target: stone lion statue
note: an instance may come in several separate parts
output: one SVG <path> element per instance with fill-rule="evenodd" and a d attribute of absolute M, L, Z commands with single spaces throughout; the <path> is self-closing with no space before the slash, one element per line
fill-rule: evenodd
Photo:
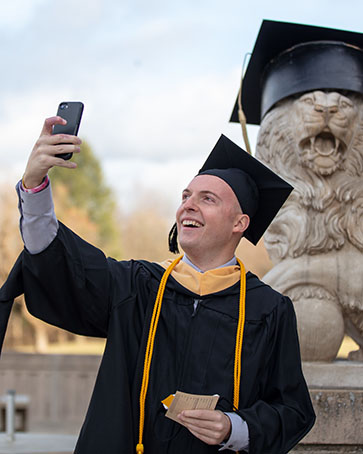
<path fill-rule="evenodd" d="M 345 332 L 352 337 L 361 349 L 350 353 L 350 359 L 363 359 L 363 152 L 363 96 L 351 93 L 315 91 L 295 97 L 287 98 L 279 102 L 263 119 L 259 133 L 256 154 L 258 158 L 292 184 L 295 189 L 265 235 L 265 245 L 275 266 L 263 279 L 292 298 L 296 309 L 302 356 L 304 360 L 318 360 L 329 361 L 335 359 Z"/>

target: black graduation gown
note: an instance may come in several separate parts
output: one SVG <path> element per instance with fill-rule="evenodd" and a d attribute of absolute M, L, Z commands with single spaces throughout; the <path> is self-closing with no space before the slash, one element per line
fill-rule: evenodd
<path fill-rule="evenodd" d="M 12 297 L 24 291 L 28 310 L 35 316 L 49 323 L 73 332 L 90 336 L 107 337 L 106 346 L 88 411 L 75 450 L 76 454 L 134 454 L 138 438 L 139 396 L 149 324 L 160 280 L 164 270 L 159 264 L 140 261 L 117 261 L 105 258 L 102 252 L 85 242 L 61 224 L 58 235 L 48 248 L 39 254 L 33 255 L 24 250 L 0 292 L 0 322 L 4 331 Z M 218 452 L 219 446 L 209 446 L 197 439 L 183 427 L 165 417 L 161 400 L 178 390 L 196 394 L 218 394 L 222 396 L 218 409 L 232 411 L 234 352 L 238 317 L 239 283 L 215 294 L 200 296 L 183 287 L 173 277 L 169 277 L 165 292 L 156 336 L 146 403 L 144 438 L 145 453 L 194 453 L 203 454 Z M 250 454 L 287 453 L 312 427 L 315 418 L 307 388 L 301 370 L 295 315 L 291 301 L 273 290 L 251 273 L 247 274 L 246 318 L 241 363 L 241 380 L 239 414 L 247 421 L 250 438 Z M 199 299 L 198 309 L 194 313 L 194 300 Z"/>

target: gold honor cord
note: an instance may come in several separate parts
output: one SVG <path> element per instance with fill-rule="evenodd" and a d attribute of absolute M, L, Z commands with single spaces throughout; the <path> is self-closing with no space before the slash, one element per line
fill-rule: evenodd
<path fill-rule="evenodd" d="M 163 296 L 167 280 L 173 269 L 181 259 L 183 257 L 181 256 L 173 261 L 166 270 L 163 275 L 159 287 L 154 307 L 150 325 L 148 338 L 144 362 L 143 378 L 141 387 L 139 403 L 140 403 L 139 430 L 139 441 L 136 447 L 136 453 L 141 454 L 144 452 L 143 439 L 143 434 L 145 415 L 145 404 L 147 389 L 148 389 L 149 375 L 154 344 L 155 336 L 160 314 Z"/>
<path fill-rule="evenodd" d="M 233 403 L 234 407 L 238 409 L 239 401 L 240 382 L 241 374 L 241 358 L 243 339 L 245 320 L 245 308 L 246 286 L 246 278 L 245 269 L 243 263 L 237 258 L 238 265 L 239 264 L 241 273 L 240 284 L 239 311 L 239 315 L 236 338 L 235 354 L 234 371 L 234 390 Z"/>
<path fill-rule="evenodd" d="M 145 403 L 149 380 L 149 376 L 152 357 L 156 331 L 160 315 L 163 296 L 165 289 L 167 280 L 172 271 L 182 258 L 182 256 L 172 262 L 163 274 L 159 287 L 154 307 L 150 325 L 144 363 L 143 377 L 142 382 L 139 401 L 140 405 L 139 430 L 139 441 L 136 447 L 136 454 L 144 454 L 143 433 L 145 417 Z M 235 354 L 234 375 L 234 387 L 233 404 L 235 408 L 238 408 L 241 370 L 241 356 L 243 339 L 243 335 L 245 319 L 245 306 L 246 282 L 245 269 L 243 263 L 237 259 L 241 272 L 239 306 L 239 317 L 237 329 Z"/>

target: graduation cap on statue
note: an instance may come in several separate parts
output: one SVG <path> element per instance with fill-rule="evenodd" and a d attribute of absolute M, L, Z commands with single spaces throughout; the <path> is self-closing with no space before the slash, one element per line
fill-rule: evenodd
<path fill-rule="evenodd" d="M 222 179 L 231 187 L 237 198 L 243 212 L 250 216 L 250 224 L 244 235 L 249 241 L 256 245 L 293 189 L 293 187 L 254 157 L 248 153 L 222 134 L 198 174 L 202 175 L 206 174 L 216 176 Z M 169 249 L 173 252 L 177 252 L 177 234 L 175 224 L 169 235 Z"/>
<path fill-rule="evenodd" d="M 341 30 L 291 23 L 263 20 L 250 60 L 243 79 L 241 104 L 248 123 L 258 125 L 269 110 L 279 101 L 289 96 L 300 94 L 313 90 L 346 90 L 363 94 L 363 34 Z M 238 97 L 230 121 L 238 123 Z"/>

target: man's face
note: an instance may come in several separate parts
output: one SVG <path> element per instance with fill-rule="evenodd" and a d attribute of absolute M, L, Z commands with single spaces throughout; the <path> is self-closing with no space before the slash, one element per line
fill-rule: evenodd
<path fill-rule="evenodd" d="M 209 175 L 199 175 L 194 178 L 182 194 L 182 202 L 176 213 L 179 243 L 183 249 L 189 256 L 205 252 L 218 254 L 229 250 L 236 240 L 236 235 L 239 236 L 243 231 L 240 225 L 237 226 L 237 219 L 241 219 L 241 210 L 236 197 L 230 186 L 221 179 L 215 176 Z M 247 220 L 248 226 L 248 217 L 243 215 Z"/>

